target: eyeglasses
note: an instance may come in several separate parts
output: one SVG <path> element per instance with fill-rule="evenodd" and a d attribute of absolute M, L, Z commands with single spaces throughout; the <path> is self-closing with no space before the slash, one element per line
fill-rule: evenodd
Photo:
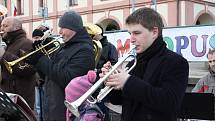
<path fill-rule="evenodd" d="M 215 63 L 215 60 L 210 60 L 207 62 L 212 63 L 212 62 Z"/>

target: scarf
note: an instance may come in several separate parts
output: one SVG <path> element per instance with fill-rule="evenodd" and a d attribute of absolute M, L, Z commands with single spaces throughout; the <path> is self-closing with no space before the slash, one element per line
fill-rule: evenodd
<path fill-rule="evenodd" d="M 7 45 L 8 47 L 10 45 L 20 38 L 25 37 L 26 36 L 26 32 L 22 29 L 20 29 L 15 31 L 9 32 L 7 32 L 5 36 L 2 38 L 3 40 Z"/>
<path fill-rule="evenodd" d="M 149 48 L 144 51 L 143 53 L 137 54 L 137 63 L 135 67 L 132 72 L 133 74 L 134 72 L 134 75 L 141 78 L 142 79 L 146 69 L 148 63 L 151 58 L 154 57 L 154 56 L 165 48 L 166 48 L 166 44 L 163 40 L 162 36 L 159 36 L 152 44 Z"/>

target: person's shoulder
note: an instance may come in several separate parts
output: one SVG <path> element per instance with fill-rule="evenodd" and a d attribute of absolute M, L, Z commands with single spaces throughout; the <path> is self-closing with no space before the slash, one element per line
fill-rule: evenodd
<path fill-rule="evenodd" d="M 205 79 L 213 77 L 212 76 L 209 71 L 207 74 L 203 76 L 200 80 L 204 80 Z"/>
<path fill-rule="evenodd" d="M 185 59 L 186 60 L 183 56 L 177 53 L 172 51 L 172 50 L 167 49 L 166 53 L 167 57 L 171 58 L 175 59 L 173 58 L 178 59 Z"/>
<path fill-rule="evenodd" d="M 110 42 L 108 42 L 108 47 L 112 50 L 116 49 L 115 45 Z"/>
<path fill-rule="evenodd" d="M 167 48 L 165 55 L 166 59 L 169 61 L 175 63 L 173 62 L 178 62 L 187 63 L 188 64 L 187 58 L 186 60 L 182 55 L 179 55 L 179 54 L 168 49 Z"/>
<path fill-rule="evenodd" d="M 114 46 L 115 47 L 111 42 L 108 42 L 109 47 L 110 46 Z"/>
<path fill-rule="evenodd" d="M 69 47 L 73 50 L 82 50 L 87 51 L 85 50 L 89 51 L 93 51 L 93 41 L 90 39 L 84 38 L 86 39 L 79 39 L 76 41 L 75 42 L 71 41 L 71 46 Z"/>
<path fill-rule="evenodd" d="M 32 44 L 33 42 L 34 41 L 26 37 L 24 40 L 25 43 Z"/>
<path fill-rule="evenodd" d="M 207 83 L 210 82 L 211 75 L 209 74 L 211 73 L 207 73 L 207 74 L 200 78 L 197 83 L 201 85 L 205 84 L 209 84 Z"/>
<path fill-rule="evenodd" d="M 209 72 L 202 78 L 207 78 L 213 80 L 215 79 L 215 77 Z"/>

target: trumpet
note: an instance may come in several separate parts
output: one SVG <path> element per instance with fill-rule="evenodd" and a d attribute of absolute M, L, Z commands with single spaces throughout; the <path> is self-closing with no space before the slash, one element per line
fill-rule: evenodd
<path fill-rule="evenodd" d="M 105 96 L 106 98 L 107 94 L 109 94 L 110 91 L 113 90 L 113 87 L 109 86 L 106 86 L 102 89 L 101 90 L 98 95 L 96 99 L 96 102 L 101 102 L 104 98 Z M 136 65 L 136 57 L 134 63 L 129 69 L 127 68 L 125 69 L 128 74 Z M 114 72 L 119 73 L 117 71 Z"/>
<path fill-rule="evenodd" d="M 5 16 L 8 12 L 7 8 L 4 6 L 0 4 L 0 16 Z"/>
<path fill-rule="evenodd" d="M 76 116 L 77 117 L 81 116 L 80 115 L 79 110 L 78 111 L 79 106 L 93 94 L 104 82 L 106 80 L 107 80 L 110 75 L 116 71 L 118 67 L 124 63 L 129 57 L 133 57 L 135 60 L 133 61 L 135 61 L 133 65 L 128 71 L 130 71 L 135 67 L 136 63 L 136 55 L 135 48 L 132 48 L 130 52 L 129 52 L 127 56 L 125 56 L 116 63 L 109 72 L 105 75 L 104 76 L 104 77 L 99 79 L 90 89 L 75 101 L 70 103 L 71 102 L 69 102 L 65 100 L 64 103 L 70 112 Z M 113 88 L 111 87 L 104 87 L 109 89 L 104 90 L 108 92 L 101 92 L 104 94 L 99 94 L 99 99 L 95 99 L 95 101 L 91 103 L 93 103 L 93 104 L 102 100 Z"/>
<path fill-rule="evenodd" d="M 33 51 L 13 61 L 9 62 L 8 62 L 5 60 L 3 60 L 5 66 L 11 75 L 13 72 L 12 66 L 13 66 L 25 59 L 34 54 L 38 52 L 39 51 L 43 52 L 44 54 L 48 56 L 49 55 L 60 48 L 60 42 L 57 40 L 61 38 L 62 37 L 60 37 L 56 38 L 55 40 L 53 40 L 50 42 L 44 45 L 42 45 L 36 48 L 37 49 Z M 54 47 L 53 47 L 48 50 L 47 50 L 44 48 L 50 45 L 53 44 L 54 44 Z M 44 37 L 43 38 L 44 40 Z"/>

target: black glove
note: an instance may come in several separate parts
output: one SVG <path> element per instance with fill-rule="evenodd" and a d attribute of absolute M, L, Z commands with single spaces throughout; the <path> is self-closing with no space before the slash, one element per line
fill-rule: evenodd
<path fill-rule="evenodd" d="M 30 56 L 25 60 L 26 62 L 32 65 L 36 65 L 39 59 L 44 55 L 42 51 L 38 51 L 36 52 Z M 31 52 L 34 51 L 40 47 L 41 47 L 42 43 L 41 45 L 42 41 L 40 40 L 36 40 L 38 41 L 34 41 L 33 45 L 32 43 L 33 50 L 32 48 Z"/>
<path fill-rule="evenodd" d="M 38 51 L 36 52 L 30 56 L 26 59 L 26 62 L 32 65 L 36 65 L 39 59 L 44 55 L 41 51 Z"/>
<path fill-rule="evenodd" d="M 34 41 L 34 43 L 32 45 L 33 50 L 35 50 L 40 47 L 42 46 L 42 40 L 38 40 Z"/>
<path fill-rule="evenodd" d="M 38 51 L 32 55 L 27 59 L 26 58 L 26 62 L 32 65 L 36 65 L 38 61 L 40 58 L 41 57 L 44 55 L 47 55 L 48 54 L 48 50 L 54 47 L 55 45 L 53 44 L 51 44 L 47 46 L 44 48 L 40 50 L 42 51 Z M 48 38 L 50 37 L 46 38 L 45 40 L 40 40 L 34 41 L 34 43 L 32 44 L 33 50 L 31 51 L 34 51 L 42 47 L 52 41 L 53 38 Z M 47 52 L 44 52 L 45 51 Z"/>
<path fill-rule="evenodd" d="M 54 38 L 50 37 L 49 37 L 44 40 L 46 41 L 43 41 L 43 45 L 45 45 L 52 41 Z M 50 44 L 44 48 L 47 50 L 48 50 L 55 47 L 56 46 L 52 43 L 53 44 Z"/>
<path fill-rule="evenodd" d="M 32 45 L 33 49 L 36 49 L 41 47 L 47 44 L 53 40 L 55 38 L 49 37 L 44 40 L 38 40 L 34 41 L 34 43 Z M 45 49 L 49 49 L 53 47 L 55 45 L 51 44 L 47 46 L 46 45 Z"/>
<path fill-rule="evenodd" d="M 33 46 L 34 49 L 39 48 L 45 45 L 46 45 L 54 39 L 55 38 L 49 37 L 44 40 L 38 40 L 34 42 L 32 46 Z M 52 43 L 53 44 L 50 44 L 44 48 L 44 49 L 48 51 L 50 49 L 56 46 Z"/>

